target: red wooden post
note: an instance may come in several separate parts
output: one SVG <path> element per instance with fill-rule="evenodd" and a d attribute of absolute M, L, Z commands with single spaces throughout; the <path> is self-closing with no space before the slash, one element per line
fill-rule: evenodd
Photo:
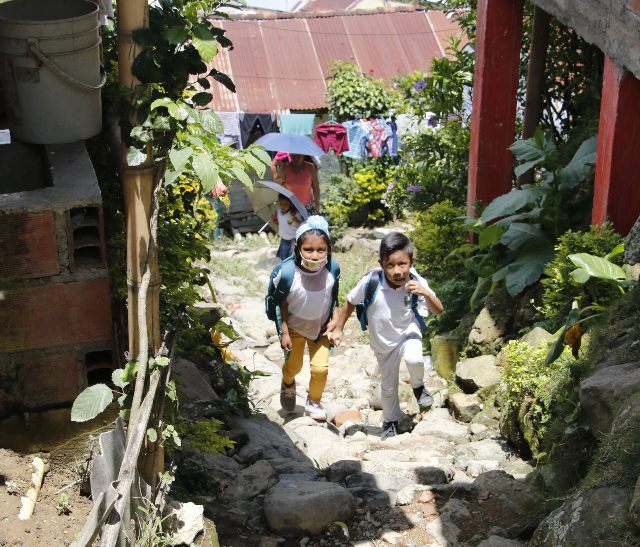
<path fill-rule="evenodd" d="M 478 0 L 476 49 L 471 126 L 467 207 L 468 214 L 475 214 L 476 200 L 485 206 L 496 197 L 509 191 L 512 186 L 513 158 L 507 147 L 513 143 L 515 135 L 516 97 L 519 74 L 523 11 L 523 0 Z"/>
<path fill-rule="evenodd" d="M 606 56 L 605 62 L 598 137 L 592 220 L 593 224 L 599 224 L 608 219 L 612 221 L 614 227 L 620 234 L 625 235 L 629 232 L 640 212 L 640 107 L 640 81 L 625 69 Z"/>

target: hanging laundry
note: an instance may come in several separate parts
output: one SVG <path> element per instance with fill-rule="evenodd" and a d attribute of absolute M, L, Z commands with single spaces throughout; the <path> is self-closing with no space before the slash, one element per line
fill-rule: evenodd
<path fill-rule="evenodd" d="M 239 115 L 240 117 L 240 112 L 215 112 L 220 119 L 224 127 L 223 133 L 218 134 L 221 144 L 231 146 L 237 143 L 238 148 L 242 148 Z"/>
<path fill-rule="evenodd" d="M 395 157 L 398 155 L 398 140 L 397 129 L 396 124 L 393 118 L 389 118 L 381 121 L 385 127 L 386 135 L 386 140 L 383 146 L 383 154 L 386 154 Z"/>
<path fill-rule="evenodd" d="M 349 144 L 347 136 L 347 130 L 344 125 L 333 122 L 326 122 L 315 127 L 313 138 L 316 143 L 327 153 L 332 148 L 337 156 L 338 155 L 349 150 Z"/>
<path fill-rule="evenodd" d="M 377 158 L 382 155 L 383 144 L 387 137 L 387 133 L 383 124 L 379 119 L 373 118 L 371 119 L 364 119 L 360 121 L 367 127 L 369 133 L 367 141 L 367 147 L 370 157 Z"/>
<path fill-rule="evenodd" d="M 304 135 L 311 136 L 313 133 L 315 118 L 315 114 L 280 114 L 280 132 L 283 133 Z"/>
<path fill-rule="evenodd" d="M 240 113 L 240 124 L 241 142 L 242 148 L 246 148 L 250 144 L 251 144 L 261 136 L 268 133 L 278 132 L 275 114 L 256 114 Z"/>
<path fill-rule="evenodd" d="M 355 159 L 362 159 L 367 156 L 366 145 L 366 141 L 368 140 L 369 134 L 368 128 L 359 120 L 350 120 L 342 123 L 342 125 L 346 128 L 349 149 L 341 155 Z"/>

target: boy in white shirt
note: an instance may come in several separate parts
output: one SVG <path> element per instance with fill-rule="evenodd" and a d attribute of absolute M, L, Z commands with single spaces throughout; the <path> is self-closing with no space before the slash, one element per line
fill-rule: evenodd
<path fill-rule="evenodd" d="M 276 255 L 281 261 L 284 260 L 292 254 L 296 231 L 301 224 L 301 219 L 290 199 L 279 193 L 276 203 L 275 220 L 278 225 L 278 230 L 281 240 Z"/>
<path fill-rule="evenodd" d="M 398 231 L 386 235 L 380 246 L 380 260 L 381 270 L 374 270 L 363 277 L 349 294 L 339 315 L 331 337 L 332 342 L 337 346 L 342 338 L 344 325 L 357 305 L 364 301 L 366 288 L 371 276 L 380 275 L 380 284 L 365 311 L 370 335 L 370 344 L 376 356 L 381 375 L 381 388 L 383 412 L 383 425 L 382 440 L 396 435 L 398 423 L 401 413 L 398 396 L 399 372 L 400 361 L 403 357 L 410 375 L 414 394 L 421 410 L 433 405 L 433 398 L 424 385 L 424 362 L 422 352 L 422 333 L 415 312 L 424 317 L 429 313 L 440 314 L 443 310 L 443 305 L 424 279 L 413 268 L 413 247 L 408 237 Z M 412 295 L 417 295 L 417 309 L 412 308 Z"/>

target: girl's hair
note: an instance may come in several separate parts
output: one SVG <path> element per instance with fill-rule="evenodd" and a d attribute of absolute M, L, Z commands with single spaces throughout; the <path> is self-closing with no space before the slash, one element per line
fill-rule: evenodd
<path fill-rule="evenodd" d="M 277 199 L 283 199 L 291 203 L 291 199 L 283 194 L 279 193 Z"/>
<path fill-rule="evenodd" d="M 379 252 L 380 260 L 387 258 L 394 253 L 400 251 L 404 251 L 411 257 L 413 257 L 413 246 L 409 238 L 401 232 L 391 232 L 382 239 Z"/>
<path fill-rule="evenodd" d="M 297 239 L 294 249 L 295 261 L 300 266 L 301 259 L 300 248 L 302 244 L 304 239 L 309 235 L 314 235 L 322 237 L 325 241 L 327 245 L 328 249 L 327 256 L 330 257 L 331 255 L 331 242 L 329 236 L 322 230 L 313 228 L 306 231 Z"/>

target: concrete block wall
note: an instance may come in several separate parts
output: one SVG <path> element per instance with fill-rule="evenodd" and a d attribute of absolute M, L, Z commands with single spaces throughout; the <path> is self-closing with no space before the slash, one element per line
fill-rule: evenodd
<path fill-rule="evenodd" d="M 94 171 L 83 143 L 36 147 L 33 153 L 43 155 L 51 176 L 47 184 L 33 184 L 36 189 L 18 192 L 10 178 L 20 178 L 21 164 L 7 160 L 7 154 L 3 154 L 0 170 L 9 174 L 9 182 L 4 191 L 0 182 L 0 419 L 14 413 L 67 405 L 88 385 L 109 379 L 113 368 L 112 325 L 109 283 L 106 261 L 101 197 Z"/>

